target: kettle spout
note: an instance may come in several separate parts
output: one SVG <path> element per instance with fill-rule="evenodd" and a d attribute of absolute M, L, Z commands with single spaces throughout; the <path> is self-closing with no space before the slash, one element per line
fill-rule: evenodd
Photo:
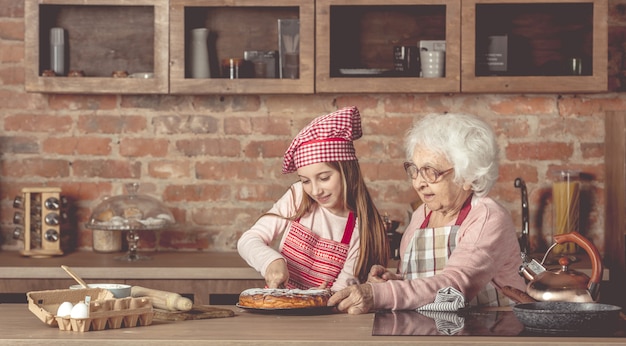
<path fill-rule="evenodd" d="M 521 192 L 522 221 L 522 233 L 520 239 L 519 238 L 521 253 L 522 251 L 522 257 L 528 257 L 530 253 L 529 223 L 529 205 L 528 200 L 527 189 L 525 183 L 523 179 L 518 177 L 514 180 L 514 185 L 516 188 L 520 188 Z"/>

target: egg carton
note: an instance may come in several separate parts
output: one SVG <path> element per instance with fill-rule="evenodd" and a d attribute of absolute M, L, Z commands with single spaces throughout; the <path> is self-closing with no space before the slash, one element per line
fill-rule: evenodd
<path fill-rule="evenodd" d="M 144 297 L 135 298 L 129 297 L 116 299 L 109 290 L 98 288 L 90 288 L 86 289 L 67 289 L 27 292 L 29 310 L 35 314 L 41 321 L 50 326 L 58 326 L 59 330 L 84 332 L 108 329 L 130 328 L 138 326 L 146 326 L 152 323 L 154 313 L 151 299 Z M 70 318 L 66 316 L 56 316 L 57 308 L 64 302 L 69 302 L 75 305 L 81 301 L 85 301 L 85 296 L 90 296 L 89 313 L 89 318 Z"/>

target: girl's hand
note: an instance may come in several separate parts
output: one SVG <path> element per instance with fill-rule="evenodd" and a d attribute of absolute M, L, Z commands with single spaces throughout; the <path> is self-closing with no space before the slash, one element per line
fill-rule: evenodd
<path fill-rule="evenodd" d="M 388 270 L 383 266 L 379 265 L 374 265 L 369 271 L 367 283 L 379 283 L 384 282 L 390 280 L 398 280 L 402 278 Z"/>
<path fill-rule="evenodd" d="M 270 263 L 267 268 L 265 275 L 265 279 L 267 288 L 284 288 L 289 278 L 289 274 L 286 263 L 285 259 L 277 259 Z"/>

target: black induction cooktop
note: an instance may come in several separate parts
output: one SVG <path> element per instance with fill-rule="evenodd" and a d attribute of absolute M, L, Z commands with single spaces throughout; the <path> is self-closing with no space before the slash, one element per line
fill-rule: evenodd
<path fill-rule="evenodd" d="M 470 310 L 458 312 L 398 311 L 376 311 L 372 334 L 374 336 L 398 336 L 402 335 L 415 336 L 536 336 L 579 337 L 583 336 L 598 337 L 626 337 L 626 321 L 620 321 L 617 327 L 610 330 L 587 331 L 578 333 L 546 330 L 545 331 L 529 330 L 525 329 L 523 324 L 517 319 L 512 311 L 484 311 Z"/>

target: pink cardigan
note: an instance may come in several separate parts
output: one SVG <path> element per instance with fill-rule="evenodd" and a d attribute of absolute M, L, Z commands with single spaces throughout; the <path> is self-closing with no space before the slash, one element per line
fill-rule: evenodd
<path fill-rule="evenodd" d="M 374 308 L 400 310 L 415 309 L 425 304 L 433 302 L 438 290 L 450 286 L 457 288 L 465 295 L 466 301 L 470 301 L 490 280 L 497 289 L 507 285 L 525 291 L 525 281 L 518 273 L 521 262 L 520 249 L 515 229 L 509 212 L 489 197 L 473 197 L 471 212 L 461 225 L 457 237 L 457 245 L 448 261 L 446 268 L 440 273 L 431 277 L 412 280 L 391 280 L 384 283 L 371 283 L 373 290 Z M 425 206 L 421 205 L 414 213 L 401 242 L 400 251 L 402 257 L 413 235 L 425 219 Z M 402 274 L 402 267 L 398 270 Z"/>

